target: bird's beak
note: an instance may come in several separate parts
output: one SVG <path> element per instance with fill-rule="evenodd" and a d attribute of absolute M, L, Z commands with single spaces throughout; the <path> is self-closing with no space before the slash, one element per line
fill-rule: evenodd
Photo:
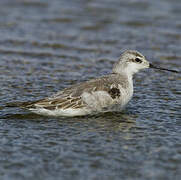
<path fill-rule="evenodd" d="M 178 71 L 174 70 L 170 70 L 165 68 L 157 67 L 154 65 L 150 63 L 149 66 L 150 68 L 162 70 L 168 71 L 176 73 L 180 73 Z"/>

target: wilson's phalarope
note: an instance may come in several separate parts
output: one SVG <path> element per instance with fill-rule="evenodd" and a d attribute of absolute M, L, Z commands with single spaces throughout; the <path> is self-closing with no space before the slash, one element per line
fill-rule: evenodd
<path fill-rule="evenodd" d="M 64 116 L 78 116 L 90 114 L 100 112 L 110 111 L 117 107 L 121 109 L 129 102 L 132 97 L 133 93 L 133 75 L 142 69 L 148 68 L 152 68 L 170 71 L 173 72 L 178 72 L 176 71 L 157 67 L 149 63 L 142 54 L 136 51 L 132 50 L 128 50 L 123 53 L 120 57 L 117 63 L 114 64 L 113 69 L 113 73 L 102 77 L 84 82 L 65 89 L 50 97 L 35 102 L 25 103 L 22 107 L 26 108 L 33 112 L 41 115 Z"/>

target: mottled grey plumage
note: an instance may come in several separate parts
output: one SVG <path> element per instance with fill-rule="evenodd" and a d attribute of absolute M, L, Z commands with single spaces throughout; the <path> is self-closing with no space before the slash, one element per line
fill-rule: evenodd
<path fill-rule="evenodd" d="M 102 77 L 78 84 L 65 89 L 50 97 L 31 103 L 25 104 L 24 107 L 38 114 L 58 116 L 73 116 L 84 115 L 104 111 L 110 111 L 115 105 L 119 105 L 121 109 L 126 105 L 131 98 L 133 93 L 133 83 L 132 78 L 133 74 L 141 69 L 148 68 L 150 64 L 146 60 L 143 55 L 136 51 L 125 51 L 120 57 L 118 61 L 113 68 L 113 73 Z M 138 57 L 139 59 L 140 62 L 138 62 Z"/>
<path fill-rule="evenodd" d="M 81 108 L 86 106 L 86 102 L 82 101 L 81 95 L 86 92 L 88 93 L 92 93 L 98 91 L 105 91 L 109 93 L 113 99 L 117 99 L 116 98 L 121 96 L 121 94 L 118 85 L 119 85 L 123 88 L 128 88 L 128 80 L 124 75 L 116 74 L 109 74 L 111 75 L 104 76 L 100 78 L 91 80 L 72 86 L 61 91 L 51 97 L 46 98 L 42 100 L 34 102 L 24 107 L 29 108 L 31 108 L 42 107 L 49 110 L 54 110 L 60 108 L 64 109 L 71 108 L 75 109 L 77 108 Z M 119 96 L 118 96 L 118 92 L 119 92 Z"/>

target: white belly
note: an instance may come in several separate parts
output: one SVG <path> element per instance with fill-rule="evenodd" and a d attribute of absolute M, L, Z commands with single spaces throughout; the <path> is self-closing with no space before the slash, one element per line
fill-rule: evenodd
<path fill-rule="evenodd" d="M 34 113 L 41 115 L 50 116 L 56 116 L 54 117 L 63 116 L 68 117 L 81 116 L 86 115 L 91 113 L 93 111 L 90 111 L 90 110 L 86 108 L 74 109 L 70 108 L 66 109 L 62 109 L 50 110 L 43 108 L 38 108 L 34 109 L 28 109 Z"/>

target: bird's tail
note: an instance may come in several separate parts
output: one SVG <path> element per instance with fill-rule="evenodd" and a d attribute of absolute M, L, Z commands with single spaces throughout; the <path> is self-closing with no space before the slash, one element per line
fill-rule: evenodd
<path fill-rule="evenodd" d="M 28 108 L 32 107 L 35 103 L 39 102 L 39 100 L 37 101 L 36 99 L 36 101 L 22 102 L 11 102 L 6 104 L 6 107 L 17 107 L 24 108 Z"/>

